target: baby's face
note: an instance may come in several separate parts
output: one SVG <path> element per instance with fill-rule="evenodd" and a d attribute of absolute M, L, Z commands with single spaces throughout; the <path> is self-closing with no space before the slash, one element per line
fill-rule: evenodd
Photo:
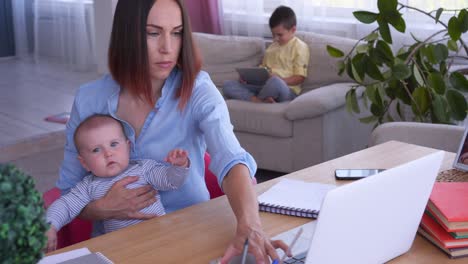
<path fill-rule="evenodd" d="M 129 163 L 129 150 L 130 143 L 125 137 L 119 124 L 117 123 L 108 123 L 104 125 L 85 131 L 80 139 L 81 145 L 80 150 L 79 159 L 84 168 L 91 172 L 95 175 L 101 177 L 112 177 L 118 175 L 126 169 Z"/>

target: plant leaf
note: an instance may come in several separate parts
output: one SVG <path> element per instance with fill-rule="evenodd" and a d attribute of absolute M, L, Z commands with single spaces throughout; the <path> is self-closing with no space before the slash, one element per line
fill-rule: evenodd
<path fill-rule="evenodd" d="M 346 65 L 345 65 L 344 61 L 341 60 L 337 62 L 338 74 L 339 75 L 341 76 L 345 70 Z"/>
<path fill-rule="evenodd" d="M 394 58 L 393 53 L 389 45 L 385 42 L 381 40 L 379 40 L 376 45 L 375 51 L 377 52 L 374 55 L 378 57 L 385 63 L 390 66 L 393 65 Z"/>
<path fill-rule="evenodd" d="M 450 39 L 447 41 L 447 45 L 449 49 L 456 52 L 457 50 L 458 52 L 458 46 L 456 42 L 457 41 L 455 41 L 451 39 Z"/>
<path fill-rule="evenodd" d="M 398 1 L 396 0 L 378 0 L 377 5 L 378 5 L 378 9 L 380 12 L 381 13 L 385 13 L 395 11 L 397 10 Z"/>
<path fill-rule="evenodd" d="M 399 80 L 403 80 L 411 76 L 411 71 L 407 65 L 403 64 L 397 64 L 392 67 L 392 76 L 395 78 Z"/>
<path fill-rule="evenodd" d="M 422 86 L 424 85 L 424 80 L 418 68 L 416 63 L 414 64 L 413 65 L 413 74 L 418 84 Z"/>
<path fill-rule="evenodd" d="M 366 64 L 365 69 L 368 76 L 375 80 L 383 81 L 385 80 L 379 69 L 376 64 L 369 59 L 367 61 L 366 59 Z"/>
<path fill-rule="evenodd" d="M 341 50 L 334 47 L 330 45 L 327 45 L 326 48 L 327 48 L 327 52 L 328 52 L 330 56 L 334 57 L 339 58 L 344 56 L 344 54 Z"/>
<path fill-rule="evenodd" d="M 352 13 L 356 19 L 363 23 L 368 24 L 375 22 L 377 20 L 378 14 L 376 13 L 365 11 L 356 11 Z"/>
<path fill-rule="evenodd" d="M 357 71 L 355 66 L 354 63 L 350 63 L 351 65 L 352 74 L 356 82 L 361 83 L 363 82 L 362 78 L 360 77 L 360 73 Z"/>
<path fill-rule="evenodd" d="M 439 21 L 440 17 L 444 10 L 443 8 L 439 8 L 436 13 L 435 19 L 436 25 Z"/>
<path fill-rule="evenodd" d="M 362 44 L 356 47 L 357 54 L 358 53 L 367 53 L 367 52 L 369 48 L 370 47 L 366 44 Z"/>
<path fill-rule="evenodd" d="M 387 21 L 398 31 L 404 33 L 406 29 L 406 24 L 402 16 L 399 12 L 395 12 L 394 14 L 391 14 L 391 16 L 387 18 Z"/>
<path fill-rule="evenodd" d="M 434 114 L 436 120 L 432 120 L 438 123 L 449 123 L 448 107 L 447 103 L 441 95 L 434 94 L 432 97 L 433 98 L 432 103 L 432 108 L 433 116 Z"/>
<path fill-rule="evenodd" d="M 436 64 L 437 62 L 435 51 L 435 46 L 431 44 L 429 46 L 428 44 L 425 48 L 421 48 L 421 51 L 427 59 L 431 64 Z"/>
<path fill-rule="evenodd" d="M 451 110 L 451 115 L 453 119 L 461 121 L 465 119 L 467 112 L 466 114 L 467 109 L 467 105 L 465 97 L 462 94 L 455 90 L 451 89 L 451 90 L 447 91 L 446 97 L 448 102 L 449 107 Z"/>
<path fill-rule="evenodd" d="M 367 97 L 368 97 L 371 102 L 377 104 L 378 102 L 377 98 L 376 97 L 376 93 L 377 89 L 376 89 L 375 85 L 370 85 L 366 87 L 365 93 Z"/>
<path fill-rule="evenodd" d="M 461 29 L 460 23 L 457 18 L 457 17 L 453 16 L 455 17 L 451 17 L 448 23 L 448 32 L 452 40 L 456 41 L 460 39 L 461 33 L 462 33 L 460 29 Z"/>
<path fill-rule="evenodd" d="M 455 89 L 466 92 L 468 91 L 468 81 L 463 74 L 462 74 L 458 72 L 452 72 L 449 78 L 450 82 L 450 83 Z"/>
<path fill-rule="evenodd" d="M 377 21 L 379 25 L 379 31 L 382 38 L 382 39 L 391 44 L 392 44 L 392 35 L 391 37 L 390 29 L 387 22 L 382 19 L 377 19 Z"/>
<path fill-rule="evenodd" d="M 445 93 L 446 87 L 443 77 L 440 73 L 436 72 L 432 72 L 434 73 L 430 73 L 428 77 L 428 85 L 434 89 L 437 93 L 442 95 Z"/>
<path fill-rule="evenodd" d="M 361 53 L 362 54 L 358 54 L 353 57 L 352 62 L 354 67 L 352 68 L 354 69 L 353 74 L 357 73 L 359 76 L 359 82 L 362 82 L 364 80 L 365 76 L 365 70 L 367 58 L 366 55 Z"/>
<path fill-rule="evenodd" d="M 369 116 L 363 118 L 359 118 L 359 121 L 365 124 L 369 124 L 377 121 L 378 119 L 379 118 L 373 115 Z"/>
<path fill-rule="evenodd" d="M 370 109 L 371 113 L 375 116 L 377 117 L 381 117 L 384 114 L 383 109 L 383 104 L 380 104 L 380 105 L 372 103 Z"/>
<path fill-rule="evenodd" d="M 459 14 L 458 16 L 458 20 L 460 25 L 460 30 L 464 33 L 468 31 L 468 11 L 466 9 L 462 9 Z"/>
<path fill-rule="evenodd" d="M 369 42 L 373 41 L 379 38 L 377 37 L 379 36 L 377 32 L 372 32 L 372 33 L 365 37 L 365 40 Z"/>
<path fill-rule="evenodd" d="M 354 89 L 350 89 L 346 94 L 345 98 L 346 100 L 346 108 L 349 113 L 354 113 L 352 112 L 359 113 L 360 111 L 359 106 L 357 100 L 356 94 L 356 90 Z"/>
<path fill-rule="evenodd" d="M 413 91 L 412 95 L 414 99 L 414 102 L 412 102 L 412 109 L 416 116 L 420 116 L 425 114 L 429 108 L 430 103 L 430 99 L 429 94 L 426 88 L 419 86 Z"/>
<path fill-rule="evenodd" d="M 438 43 L 440 44 L 435 45 L 434 48 L 434 52 L 436 63 L 439 63 L 447 59 L 448 57 L 448 50 L 446 46 L 442 44 Z"/>

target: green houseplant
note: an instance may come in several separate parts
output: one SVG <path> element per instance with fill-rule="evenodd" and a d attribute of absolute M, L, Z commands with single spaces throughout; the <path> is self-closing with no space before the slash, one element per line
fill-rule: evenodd
<path fill-rule="evenodd" d="M 41 194 L 35 188 L 33 179 L 11 164 L 0 164 L 0 249 L 1 263 L 36 263 L 43 255 L 42 251 L 46 242 L 45 234 L 47 227 L 45 220 L 43 203 Z"/>
<path fill-rule="evenodd" d="M 463 73 L 450 70 L 454 58 L 467 59 L 468 48 L 461 36 L 468 31 L 468 9 L 448 10 L 442 8 L 429 12 L 400 3 L 395 0 L 378 0 L 378 13 L 366 11 L 359 11 L 353 12 L 354 17 L 363 23 L 368 24 L 376 23 L 377 28 L 358 41 L 351 51 L 345 55 L 341 50 L 331 46 L 327 46 L 327 50 L 330 56 L 340 58 L 338 65 L 340 75 L 345 73 L 357 83 L 346 95 L 346 106 L 349 112 L 360 113 L 360 108 L 357 98 L 358 91 L 363 91 L 363 105 L 370 110 L 371 116 L 359 118 L 361 122 L 379 124 L 393 121 L 398 117 L 403 121 L 411 118 L 415 121 L 450 124 L 465 119 L 467 112 L 467 103 L 463 93 L 468 91 L 468 82 Z M 404 33 L 406 29 L 406 23 L 400 10 L 404 8 L 410 9 L 430 17 L 443 28 L 426 39 L 419 39 L 411 33 L 415 44 L 403 47 L 397 52 L 392 51 L 392 37 L 390 26 L 400 32 Z M 449 12 L 454 15 L 445 23 L 439 19 L 444 12 Z"/>

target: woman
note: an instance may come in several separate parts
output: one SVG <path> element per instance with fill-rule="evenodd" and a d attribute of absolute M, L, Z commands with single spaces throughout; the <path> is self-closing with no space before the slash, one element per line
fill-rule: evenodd
<path fill-rule="evenodd" d="M 232 130 L 226 104 L 207 74 L 200 71 L 201 61 L 198 53 L 192 42 L 191 30 L 187 14 L 180 0 L 119 0 L 115 13 L 109 51 L 109 67 L 111 75 L 82 86 L 77 93 L 67 127 L 67 140 L 64 159 L 57 185 L 65 192 L 83 178 L 86 173 L 77 160 L 77 153 L 73 141 L 73 133 L 80 122 L 92 114 L 108 114 L 121 121 L 132 144 L 131 159 L 145 158 L 161 160 L 170 149 L 177 147 L 186 149 L 190 155 L 191 171 L 186 183 L 176 191 L 160 192 L 161 199 L 168 213 L 210 199 L 205 185 L 203 155 L 207 149 L 212 157 L 211 168 L 228 198 L 237 220 L 237 231 L 221 262 L 226 263 L 235 255 L 240 254 L 245 240 L 249 238 L 249 252 L 255 256 L 258 263 L 269 263 L 269 258 L 278 259 L 275 247 L 288 248 L 282 241 L 270 241 L 262 230 L 256 197 L 250 180 L 256 169 L 256 162 L 239 144 Z M 94 220 L 117 218 L 149 219 L 155 216 L 141 214 L 139 210 L 154 202 L 155 192 L 150 187 L 128 190 L 124 187 L 137 179 L 129 177 L 114 184 L 105 197 L 90 204 L 83 211 L 81 217 Z"/>

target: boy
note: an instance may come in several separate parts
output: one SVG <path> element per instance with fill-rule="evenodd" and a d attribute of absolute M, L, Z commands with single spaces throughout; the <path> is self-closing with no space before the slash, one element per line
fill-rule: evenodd
<path fill-rule="evenodd" d="M 272 14 L 269 20 L 269 24 L 272 34 L 274 42 L 268 47 L 260 67 L 265 67 L 270 73 L 270 77 L 264 85 L 251 85 L 242 80 L 238 81 L 227 81 L 224 83 L 223 92 L 227 99 L 236 99 L 249 101 L 270 103 L 287 101 L 292 100 L 301 93 L 301 86 L 307 75 L 307 69 L 309 61 L 309 52 L 308 45 L 295 36 L 296 28 L 296 17 L 294 12 L 291 8 L 284 6 L 279 6 Z"/>
<path fill-rule="evenodd" d="M 66 194 L 59 198 L 48 208 L 46 216 L 47 222 L 52 224 L 46 234 L 48 239 L 47 246 L 47 252 L 56 249 L 57 231 L 76 217 L 89 202 L 103 197 L 116 181 L 130 175 L 136 175 L 140 176 L 138 181 L 127 186 L 132 189 L 148 184 L 159 190 L 171 190 L 180 187 L 188 176 L 188 168 L 190 164 L 186 151 L 178 149 L 172 150 L 166 158 L 167 163 L 150 160 L 129 160 L 130 154 L 130 142 L 125 136 L 122 124 L 110 116 L 102 115 L 93 115 L 82 122 L 77 128 L 74 135 L 74 140 L 78 153 L 78 158 L 83 167 L 92 173 L 87 176 Z M 105 233 L 109 232 L 143 221 L 131 219 L 126 220 L 116 219 L 103 220 Z M 156 202 L 140 211 L 147 214 L 164 215 L 165 211 L 158 193 Z"/>

